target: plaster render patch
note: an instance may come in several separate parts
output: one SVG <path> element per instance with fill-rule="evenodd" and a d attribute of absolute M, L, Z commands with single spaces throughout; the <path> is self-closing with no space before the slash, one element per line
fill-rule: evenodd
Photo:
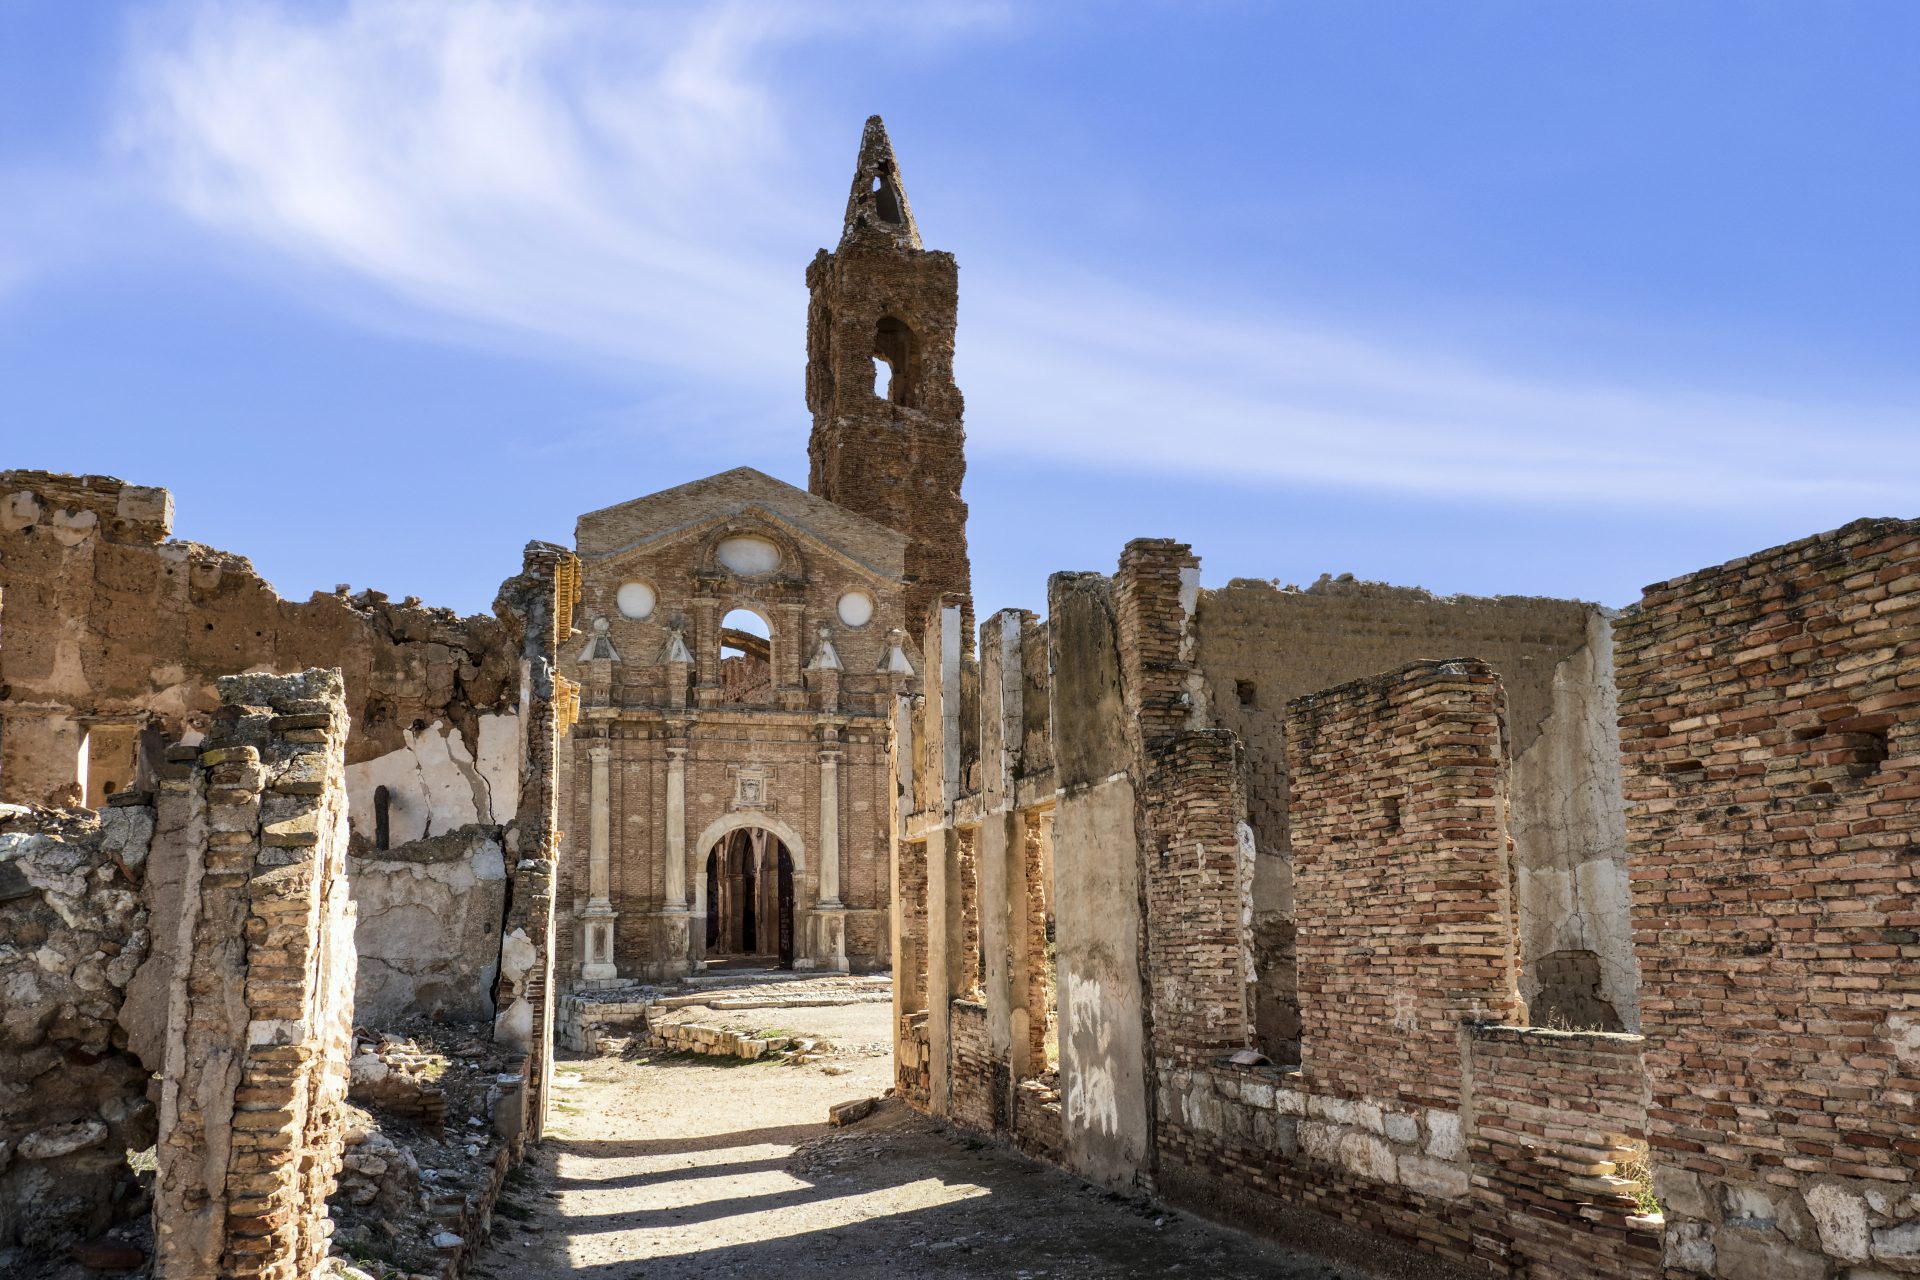
<path fill-rule="evenodd" d="M 482 818 L 495 824 L 504 824 L 513 821 L 518 812 L 520 800 L 521 753 L 523 737 L 519 716 L 514 713 L 481 715 L 478 720 L 477 769 L 485 784 L 489 813 Z"/>
<path fill-rule="evenodd" d="M 346 767 L 350 822 L 355 833 L 371 842 L 375 835 L 375 791 L 386 786 L 389 799 L 389 847 L 396 847 L 480 821 L 482 812 L 498 813 L 489 796 L 488 776 L 510 771 L 517 779 L 517 716 L 483 717 L 483 752 L 490 737 L 484 719 L 510 722 L 503 728 L 491 731 L 494 755 L 486 760 L 484 769 L 478 768 L 458 729 L 449 732 L 443 722 L 437 720 L 420 732 L 405 731 L 405 746 L 385 755 Z M 510 787 L 517 805 L 517 783 Z M 512 819 L 510 810 L 498 822 Z"/>

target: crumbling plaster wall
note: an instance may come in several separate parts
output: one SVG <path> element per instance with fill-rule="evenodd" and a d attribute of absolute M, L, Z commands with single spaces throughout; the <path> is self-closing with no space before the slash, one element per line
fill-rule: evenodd
<path fill-rule="evenodd" d="M 69 1246 L 141 1211 L 127 1151 L 148 1149 L 155 1140 L 155 1110 L 147 1095 L 151 1067 L 130 1051 L 120 1020 L 125 990 L 148 952 L 150 915 L 139 892 L 153 827 L 150 809 L 118 806 L 98 815 L 0 805 L 0 1272 L 20 1259 L 15 1247 L 42 1258 L 63 1255 Z"/>
<path fill-rule="evenodd" d="M 297 670 L 317 663 L 344 671 L 352 728 L 346 750 L 354 781 L 353 830 L 360 839 L 373 840 L 372 790 L 383 783 L 391 790 L 397 843 L 480 821 L 510 821 L 520 760 L 517 621 L 510 616 L 465 618 L 409 600 L 396 606 L 378 591 L 318 593 L 304 603 L 281 600 L 244 557 L 169 538 L 173 504 L 166 490 L 134 486 L 110 477 L 11 471 L 0 474 L 0 588 L 7 642 L 0 650 L 0 800 L 73 804 L 79 746 L 91 726 L 153 728 L 167 741 L 198 741 L 217 706 L 214 678 L 232 672 Z M 116 782 L 134 782 L 133 760 L 126 761 Z"/>
<path fill-rule="evenodd" d="M 440 867 L 450 896 L 471 884 L 481 896 L 453 910 L 476 927 L 449 950 L 415 953 L 424 988 L 407 995 L 404 965 L 369 964 L 368 1007 L 387 1014 L 408 1004 L 490 1018 L 495 961 L 474 965 L 483 937 L 498 946 L 504 884 L 496 868 L 540 844 L 536 827 L 551 829 L 551 753 L 531 750 L 532 713 L 551 714 L 554 654 L 568 631 L 576 579 L 568 578 L 566 607 L 556 607 L 553 569 L 508 580 L 491 616 L 467 617 L 370 592 L 317 593 L 304 604 L 281 600 L 244 558 L 169 538 L 173 508 L 168 492 L 104 477 L 13 471 L 0 474 L 0 599 L 6 642 L 0 649 L 0 798 L 72 804 L 153 782 L 167 744 L 201 742 L 218 707 L 215 678 L 228 673 L 282 671 L 316 665 L 342 670 L 350 723 L 345 748 L 348 813 L 359 897 L 370 905 L 368 955 L 396 956 L 402 947 L 382 922 L 388 905 L 426 906 L 420 895 Z M 438 838 L 485 827 L 496 852 L 455 872 Z M 521 812 L 528 794 L 546 795 L 545 808 Z M 466 990 L 446 988 L 464 970 Z M 172 895 L 164 874 L 153 893 Z M 528 555 L 569 558 L 562 549 Z"/>
<path fill-rule="evenodd" d="M 1617 731 L 1612 723 L 1609 613 L 1595 605 L 1532 597 L 1437 597 L 1424 590 L 1364 582 L 1326 577 L 1304 590 L 1244 578 L 1199 594 L 1195 626 L 1207 713 L 1244 743 L 1248 820 L 1256 841 L 1253 939 L 1261 1046 L 1278 1059 L 1291 1060 L 1299 1032 L 1294 952 L 1295 910 L 1286 821 L 1287 785 L 1282 710 L 1289 699 L 1421 660 L 1465 655 L 1487 661 L 1507 689 L 1514 780 L 1513 829 L 1523 935 L 1521 989 L 1529 1001 L 1610 1030 L 1637 1025 L 1618 796 Z M 1540 979 L 1572 974 L 1570 993 Z"/>
<path fill-rule="evenodd" d="M 1152 1129 L 1148 1098 L 1145 1001 L 1139 956 L 1143 944 L 1139 844 L 1122 696 L 1112 580 L 1093 574 L 1056 574 L 1050 582 L 1053 751 L 1060 790 L 1054 817 L 1056 944 L 1064 1146 L 1067 1166 L 1095 1182 L 1117 1187 L 1137 1184 L 1151 1164 Z"/>
<path fill-rule="evenodd" d="M 507 900 L 507 866 L 497 828 L 470 825 L 448 834 L 412 842 L 385 854 L 366 852 L 352 859 L 350 881 L 358 915 L 356 935 L 359 969 L 355 1007 L 356 1024 L 371 1028 L 398 1024 L 421 1016 L 438 1021 L 488 1022 L 494 1017 L 493 993 L 502 951 L 501 928 Z"/>

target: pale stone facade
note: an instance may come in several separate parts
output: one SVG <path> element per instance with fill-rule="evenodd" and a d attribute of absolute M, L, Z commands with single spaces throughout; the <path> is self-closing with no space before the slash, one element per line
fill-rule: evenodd
<path fill-rule="evenodd" d="M 569 973 L 584 983 L 682 975 L 726 957 L 803 969 L 872 969 L 887 964 L 888 708 L 915 683 L 903 615 L 905 536 L 759 472 L 742 468 L 580 517 L 576 531 L 581 572 L 578 630 L 562 669 L 581 686 L 581 709 L 561 762 L 564 885 L 560 901 L 574 918 Z M 759 620 L 765 638 L 725 624 L 740 610 Z"/>

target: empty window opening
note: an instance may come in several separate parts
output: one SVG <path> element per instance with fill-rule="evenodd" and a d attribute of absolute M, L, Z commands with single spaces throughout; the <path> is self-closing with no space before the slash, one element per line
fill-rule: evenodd
<path fill-rule="evenodd" d="M 910 407 L 919 407 L 915 391 L 919 378 L 915 335 L 906 323 L 893 316 L 883 316 L 876 325 L 873 353 L 875 364 L 875 395 L 892 403 Z"/>
<path fill-rule="evenodd" d="M 1400 831 L 1403 827 L 1401 799 L 1397 796 L 1390 795 L 1384 798 L 1383 807 L 1387 828 L 1391 831 Z"/>
<path fill-rule="evenodd" d="M 391 847 L 390 842 L 391 792 L 387 786 L 382 785 L 375 788 L 373 799 L 374 807 L 374 846 L 376 850 L 386 851 Z"/>
<path fill-rule="evenodd" d="M 903 206 L 897 187 L 889 174 L 882 173 L 873 179 L 871 193 L 876 214 L 883 222 L 898 226 L 905 221 Z"/>
<path fill-rule="evenodd" d="M 770 703 L 773 683 L 770 628 L 763 617 L 749 609 L 736 609 L 726 614 L 722 621 L 719 644 L 719 671 L 723 702 L 746 705 L 766 705 Z"/>
<path fill-rule="evenodd" d="M 1240 706 L 1250 708 L 1256 705 L 1257 688 L 1253 681 L 1241 679 L 1236 679 L 1234 683 L 1235 693 Z"/>

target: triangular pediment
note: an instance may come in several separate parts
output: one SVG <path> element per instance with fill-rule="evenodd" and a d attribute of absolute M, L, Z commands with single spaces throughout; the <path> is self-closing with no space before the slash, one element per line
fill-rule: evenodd
<path fill-rule="evenodd" d="M 604 563 L 656 551 L 684 540 L 703 537 L 729 523 L 763 523 L 806 546 L 819 549 L 878 579 L 897 582 L 903 577 L 905 552 L 909 540 L 905 535 L 755 469 L 742 467 L 582 515 L 576 523 L 576 547 L 583 561 Z"/>

